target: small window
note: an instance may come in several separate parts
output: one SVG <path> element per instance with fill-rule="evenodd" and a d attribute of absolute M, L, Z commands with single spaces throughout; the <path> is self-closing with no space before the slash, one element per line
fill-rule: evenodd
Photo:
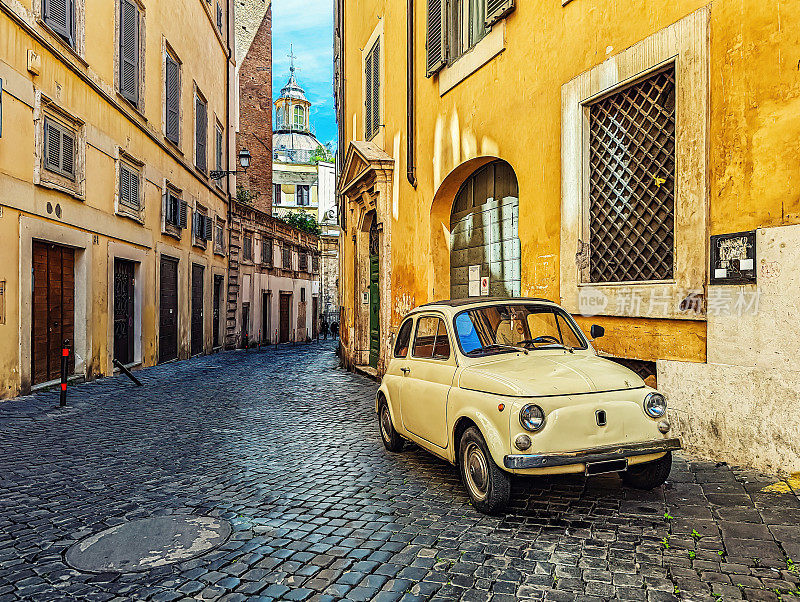
<path fill-rule="evenodd" d="M 131 210 L 135 213 L 139 213 L 141 206 L 140 196 L 141 182 L 141 171 L 129 163 L 120 160 L 119 169 L 119 204 L 124 207 Z"/>
<path fill-rule="evenodd" d="M 216 129 L 216 156 L 215 167 L 217 171 L 223 171 L 223 158 L 224 144 L 223 131 L 221 125 L 217 124 Z M 222 188 L 223 186 L 223 178 L 218 178 L 216 182 L 217 187 Z"/>
<path fill-rule="evenodd" d="M 446 327 L 443 320 L 437 317 L 425 316 L 418 320 L 417 327 L 412 354 L 414 358 L 429 359 L 448 359 L 450 355 L 450 347 Z"/>
<path fill-rule="evenodd" d="M 187 221 L 187 203 L 172 192 L 168 191 L 165 196 L 165 223 L 179 229 L 186 229 Z"/>
<path fill-rule="evenodd" d="M 207 241 L 211 240 L 213 228 L 212 221 L 206 214 L 206 209 L 203 207 L 198 205 L 193 214 L 193 231 L 195 243 L 205 247 Z"/>
<path fill-rule="evenodd" d="M 297 205 L 302 206 L 308 206 L 310 203 L 310 185 L 297 185 Z"/>
<path fill-rule="evenodd" d="M 281 203 L 282 192 L 281 185 L 276 183 L 277 184 L 273 184 L 274 188 L 274 194 L 273 203 L 276 205 L 280 205 Z"/>
<path fill-rule="evenodd" d="M 42 0 L 42 18 L 45 24 L 71 47 L 75 48 L 75 27 L 76 17 L 74 0 Z"/>
<path fill-rule="evenodd" d="M 266 238 L 262 242 L 262 263 L 266 265 L 271 267 L 273 263 L 273 243 L 272 239 Z"/>
<path fill-rule="evenodd" d="M 180 66 L 178 62 L 172 55 L 168 53 L 165 60 L 165 137 L 176 145 L 180 145 Z"/>
<path fill-rule="evenodd" d="M 304 107 L 300 105 L 296 105 L 294 108 L 294 127 L 300 129 L 305 129 L 305 111 Z"/>
<path fill-rule="evenodd" d="M 224 253 L 225 246 L 224 241 L 224 221 L 217 219 L 215 225 L 215 234 L 214 251 L 218 253 Z"/>
<path fill-rule="evenodd" d="M 319 256 L 317 255 L 313 255 L 312 258 L 312 270 L 315 274 L 319 272 Z"/>
<path fill-rule="evenodd" d="M 198 169 L 205 173 L 207 170 L 207 129 L 208 125 L 207 112 L 207 102 L 198 93 L 195 98 L 196 102 L 196 141 L 195 164 Z"/>
<path fill-rule="evenodd" d="M 306 290 L 305 288 L 301 288 L 301 293 L 300 300 L 301 302 L 305 302 L 306 300 Z"/>
<path fill-rule="evenodd" d="M 249 235 L 245 235 L 243 239 L 243 259 L 246 261 L 252 261 L 252 237 Z"/>
<path fill-rule="evenodd" d="M 138 105 L 139 99 L 140 22 L 141 23 L 139 7 L 130 0 L 120 0 L 119 55 L 119 93 L 134 105 Z"/>
<path fill-rule="evenodd" d="M 44 124 L 44 139 L 45 143 L 44 158 L 44 164 L 46 169 L 74 181 L 76 170 L 75 164 L 77 151 L 77 136 L 74 130 L 46 116 Z"/>
<path fill-rule="evenodd" d="M 394 356 L 400 358 L 405 358 L 408 353 L 413 322 L 413 319 L 407 319 L 401 326 L 396 341 L 394 351 Z"/>
<path fill-rule="evenodd" d="M 305 252 L 301 252 L 299 255 L 299 270 L 302 271 L 308 271 L 308 254 Z"/>
<path fill-rule="evenodd" d="M 285 269 L 291 269 L 291 247 L 285 245 L 282 250 L 282 267 Z"/>
<path fill-rule="evenodd" d="M 376 40 L 372 48 L 365 58 L 365 136 L 367 140 L 372 139 L 378 132 L 380 124 L 380 40 Z"/>

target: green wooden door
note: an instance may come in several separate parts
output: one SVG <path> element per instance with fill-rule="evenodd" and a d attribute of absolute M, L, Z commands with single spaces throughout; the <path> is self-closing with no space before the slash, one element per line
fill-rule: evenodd
<path fill-rule="evenodd" d="M 379 258 L 374 255 L 370 255 L 370 284 L 369 288 L 370 318 L 370 336 L 369 359 L 369 365 L 376 368 L 378 364 L 380 344 L 380 331 L 379 310 L 380 306 L 379 295 Z"/>

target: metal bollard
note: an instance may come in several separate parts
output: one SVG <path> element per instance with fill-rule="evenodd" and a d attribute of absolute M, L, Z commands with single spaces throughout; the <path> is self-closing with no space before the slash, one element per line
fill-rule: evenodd
<path fill-rule="evenodd" d="M 64 340 L 62 349 L 61 366 L 61 376 L 60 399 L 60 407 L 66 406 L 67 388 L 67 378 L 69 355 L 69 340 Z"/>

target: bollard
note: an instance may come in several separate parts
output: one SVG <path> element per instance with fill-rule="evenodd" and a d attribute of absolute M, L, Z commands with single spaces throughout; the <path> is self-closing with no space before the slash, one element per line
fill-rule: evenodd
<path fill-rule="evenodd" d="M 60 399 L 60 407 L 66 406 L 67 386 L 67 378 L 69 355 L 69 340 L 64 340 L 62 349 L 61 366 L 61 376 Z"/>

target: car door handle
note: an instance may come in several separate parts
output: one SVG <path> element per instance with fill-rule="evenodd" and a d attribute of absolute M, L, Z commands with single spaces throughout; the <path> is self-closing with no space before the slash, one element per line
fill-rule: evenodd
<path fill-rule="evenodd" d="M 411 370 L 409 369 L 411 368 L 403 367 L 405 368 L 401 368 L 401 370 L 404 374 L 405 375 L 409 374 Z"/>

